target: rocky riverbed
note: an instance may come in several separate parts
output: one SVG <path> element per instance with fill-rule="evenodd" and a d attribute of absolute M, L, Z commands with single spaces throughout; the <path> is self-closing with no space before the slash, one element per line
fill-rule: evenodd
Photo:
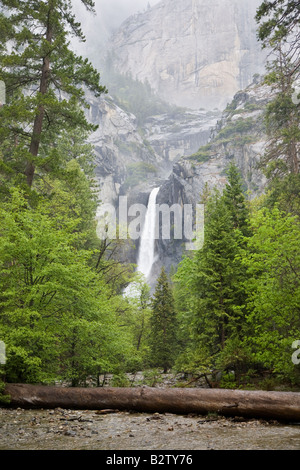
<path fill-rule="evenodd" d="M 151 414 L 124 412 L 113 412 L 109 410 L 90 411 L 57 409 L 51 410 L 44 409 L 38 410 L 0 408 L 0 450 L 162 450 L 300 450 L 300 423 L 292 425 L 258 420 L 243 420 L 243 418 L 224 418 L 212 415 L 204 416 L 192 415 L 184 416 L 167 413 L 163 414 Z"/>

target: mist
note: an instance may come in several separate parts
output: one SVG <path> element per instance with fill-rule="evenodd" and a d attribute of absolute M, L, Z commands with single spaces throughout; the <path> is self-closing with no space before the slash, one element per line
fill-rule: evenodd
<path fill-rule="evenodd" d="M 83 33 L 86 39 L 85 43 L 79 42 L 76 38 L 71 41 L 72 47 L 77 53 L 86 57 L 98 68 L 101 67 L 102 52 L 112 33 L 130 16 L 136 13 L 143 12 L 150 6 L 157 4 L 161 0 L 95 0 L 95 14 L 88 12 L 80 0 L 72 0 L 73 10 L 76 16 L 77 21 L 81 23 Z"/>
<path fill-rule="evenodd" d="M 98 16 L 102 17 L 103 20 L 109 29 L 113 30 L 120 26 L 120 25 L 125 19 L 133 14 L 138 12 L 142 12 L 149 7 L 148 5 L 152 6 L 160 1 L 158 0 L 110 0 L 109 2 L 106 0 L 96 0 L 96 8 Z"/>

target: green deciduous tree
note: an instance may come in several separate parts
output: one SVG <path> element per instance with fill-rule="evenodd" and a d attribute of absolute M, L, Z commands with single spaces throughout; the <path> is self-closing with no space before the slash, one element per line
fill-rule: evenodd
<path fill-rule="evenodd" d="M 276 207 L 272 209 L 262 208 L 255 211 L 251 219 L 251 224 L 253 231 L 253 236 L 248 239 L 248 248 L 243 260 L 248 270 L 248 278 L 246 284 L 248 293 L 247 312 L 247 321 L 250 327 L 249 334 L 245 341 L 250 348 L 253 362 L 268 370 L 274 375 L 289 381 L 299 383 L 299 371 L 292 361 L 292 343 L 299 338 L 300 330 L 300 241 L 299 218 L 285 214 Z"/>
<path fill-rule="evenodd" d="M 40 382 L 63 378 L 74 385 L 83 384 L 88 374 L 95 376 L 102 371 L 112 371 L 120 363 L 124 363 L 127 356 L 127 329 L 123 328 L 119 312 L 125 305 L 123 298 L 117 295 L 112 285 L 106 281 L 106 273 L 94 268 L 94 259 L 98 254 L 96 247 L 90 248 L 86 241 L 88 234 L 81 205 L 74 196 L 73 188 L 54 191 L 52 198 L 39 200 L 33 209 L 22 192 L 17 188 L 12 190 L 11 200 L 2 204 L 0 211 L 1 228 L 0 235 L 0 336 L 7 346 L 6 378 L 11 381 Z"/>

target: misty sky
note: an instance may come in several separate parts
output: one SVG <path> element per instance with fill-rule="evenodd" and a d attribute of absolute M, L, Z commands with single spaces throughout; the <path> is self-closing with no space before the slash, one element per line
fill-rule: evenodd
<path fill-rule="evenodd" d="M 98 15 L 104 15 L 104 21 L 112 25 L 112 27 L 116 27 L 120 25 L 127 17 L 139 11 L 143 11 L 148 7 L 148 3 L 152 6 L 160 0 L 95 0 L 96 8 Z"/>
<path fill-rule="evenodd" d="M 87 12 L 80 0 L 72 0 L 73 7 L 77 20 L 81 23 L 83 32 L 86 38 L 86 44 L 80 44 L 76 41 L 71 42 L 77 53 L 88 57 L 97 67 L 97 59 L 98 51 L 109 37 L 113 31 L 117 29 L 125 19 L 135 13 L 144 11 L 148 5 L 153 6 L 161 0 L 95 0 L 95 5 L 96 15 Z"/>
<path fill-rule="evenodd" d="M 161 0 L 95 0 L 96 17 L 85 11 L 85 7 L 81 5 L 81 0 L 73 0 L 72 3 L 78 19 L 82 24 L 87 38 L 91 32 L 92 33 L 95 26 L 101 25 L 109 31 L 116 29 L 126 18 L 135 13 L 144 11 L 147 7 L 149 2 L 151 7 Z"/>

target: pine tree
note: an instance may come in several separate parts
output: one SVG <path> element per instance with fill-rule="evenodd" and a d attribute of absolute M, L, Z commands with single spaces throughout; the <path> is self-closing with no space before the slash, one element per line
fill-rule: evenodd
<path fill-rule="evenodd" d="M 214 354 L 223 349 L 224 349 L 226 341 L 230 335 L 235 324 L 236 288 L 235 284 L 238 278 L 235 268 L 235 256 L 237 252 L 237 240 L 233 228 L 233 224 L 230 212 L 222 197 L 215 196 L 209 202 L 206 213 L 205 238 L 203 249 L 197 252 L 195 261 L 197 271 L 195 281 L 196 281 L 195 288 L 198 301 L 198 306 L 195 321 L 195 325 L 200 341 L 210 345 L 211 354 Z"/>
<path fill-rule="evenodd" d="M 86 142 L 90 131 L 96 128 L 86 120 L 85 112 L 87 105 L 84 91 L 89 90 L 98 96 L 107 90 L 99 84 L 100 75 L 88 61 L 72 52 L 68 39 L 71 35 L 84 40 L 79 24 L 75 20 L 69 0 L 32 0 L 26 1 L 0 0 L 0 78 L 6 85 L 6 104 L 0 108 L 0 311 L 0 336 L 7 346 L 6 378 L 11 381 L 46 382 L 59 379 L 66 380 L 73 385 L 84 384 L 88 375 L 98 376 L 100 372 L 112 372 L 128 361 L 133 349 L 128 340 L 128 328 L 122 324 L 122 311 L 128 307 L 123 297 L 118 295 L 127 278 L 128 266 L 122 266 L 113 256 L 115 248 L 98 242 L 95 217 L 97 204 L 93 162 L 94 156 L 93 148 Z M 81 0 L 88 10 L 93 10 L 93 0 Z"/>
<path fill-rule="evenodd" d="M 268 143 L 265 153 L 261 159 L 260 165 L 268 179 L 271 193 L 268 203 L 273 207 L 275 202 L 280 202 L 282 209 L 288 211 L 299 214 L 300 171 L 300 122 L 299 103 L 292 98 L 297 94 L 297 83 L 300 71 L 299 52 L 300 37 L 299 28 L 299 2 L 292 0 L 278 0 L 272 1 L 264 0 L 257 11 L 256 19 L 259 26 L 258 31 L 258 36 L 262 43 L 262 47 L 271 50 L 270 60 L 267 66 L 268 72 L 265 78 L 266 83 L 271 86 L 274 96 L 266 108 L 265 121 L 268 137 Z"/>
<path fill-rule="evenodd" d="M 247 206 L 245 195 L 243 189 L 243 183 L 240 171 L 238 169 L 232 162 L 227 171 L 227 183 L 223 193 L 224 201 L 230 212 L 234 229 L 239 229 L 242 235 L 245 236 L 249 235 L 249 210 Z"/>
<path fill-rule="evenodd" d="M 228 171 L 228 182 L 222 194 L 216 191 L 211 194 L 206 204 L 204 242 L 203 248 L 197 251 L 194 257 L 184 259 L 176 273 L 177 291 L 184 312 L 180 315 L 184 318 L 185 327 L 191 330 L 191 339 L 187 351 L 182 354 L 191 358 L 198 371 L 207 369 L 207 364 L 211 363 L 215 367 L 224 368 L 231 367 L 239 374 L 241 370 L 241 364 L 244 353 L 237 345 L 241 344 L 243 340 L 246 308 L 245 304 L 247 298 L 244 285 L 246 277 L 246 270 L 241 261 L 241 251 L 245 246 L 245 236 L 249 234 L 248 217 L 248 210 L 242 186 L 242 179 L 236 167 L 231 165 Z"/>
<path fill-rule="evenodd" d="M 177 323 L 172 290 L 165 270 L 163 267 L 157 282 L 154 295 L 152 301 L 152 313 L 150 318 L 151 334 L 151 340 L 150 340 L 152 360 L 153 365 L 157 367 L 162 367 L 165 373 L 174 364 L 176 353 L 176 346 L 177 342 L 176 338 L 177 334 Z"/>
<path fill-rule="evenodd" d="M 290 38 L 292 30 L 296 34 L 293 36 L 290 50 L 290 54 L 293 54 L 294 48 L 297 48 L 297 42 L 299 45 L 299 2 L 296 0 L 276 0 L 272 1 L 268 0 L 264 0 L 257 10 L 256 18 L 258 23 L 260 23 L 258 34 L 259 38 L 263 43 L 264 47 L 268 47 L 272 43 L 280 41 L 286 41 Z"/>
<path fill-rule="evenodd" d="M 7 26 L 1 31 L 2 39 L 2 49 L 0 53 L 0 79 L 6 83 L 7 104 L 0 109 L 1 116 L 0 139 L 2 143 L 1 170 L 3 184 L 12 179 L 14 184 L 27 182 L 28 187 L 32 187 L 35 177 L 39 177 L 48 172 L 59 174 L 59 157 L 56 144 L 64 132 L 80 130 L 90 131 L 96 128 L 86 121 L 85 112 L 87 105 L 85 98 L 85 89 L 89 89 L 97 96 L 106 91 L 105 87 L 99 85 L 100 76 L 88 60 L 78 56 L 70 48 L 69 37 L 73 36 L 84 41 L 84 35 L 72 12 L 71 2 L 67 0 L 33 0 L 27 1 L 1 0 L 2 13 L 0 15 L 0 23 Z M 93 0 L 81 0 L 88 10 L 93 11 L 94 5 Z"/>

